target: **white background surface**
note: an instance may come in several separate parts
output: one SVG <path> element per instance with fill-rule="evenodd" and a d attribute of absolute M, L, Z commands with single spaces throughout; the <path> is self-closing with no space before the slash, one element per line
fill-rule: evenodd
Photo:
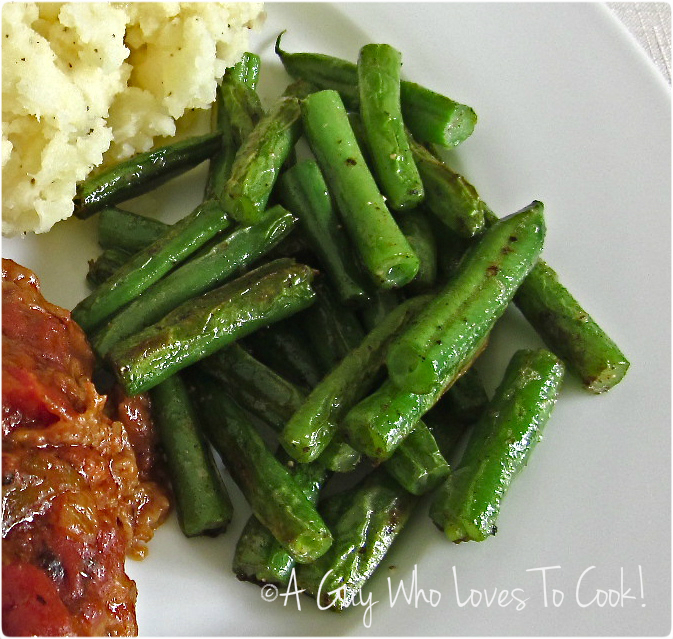
<path fill-rule="evenodd" d="M 429 521 L 425 502 L 363 594 L 372 597 L 371 628 L 364 626 L 362 607 L 339 614 L 320 612 L 311 600 L 265 603 L 258 587 L 237 582 L 230 569 L 234 545 L 248 512 L 241 506 L 228 533 L 217 539 L 185 540 L 172 519 L 158 531 L 145 561 L 127 566 L 139 587 L 138 620 L 143 635 L 666 635 L 670 629 L 670 215 L 670 98 L 667 84 L 605 7 L 585 4 L 267 4 L 269 19 L 255 46 L 265 59 L 260 93 L 268 99 L 284 87 L 285 77 L 271 49 L 276 34 L 286 28 L 284 49 L 326 52 L 355 60 L 359 47 L 369 41 L 389 42 L 403 53 L 403 75 L 473 106 L 480 118 L 474 135 L 446 158 L 469 178 L 498 215 L 509 214 L 537 198 L 545 202 L 548 231 L 544 257 L 560 274 L 564 283 L 616 340 L 633 363 L 625 382 L 603 397 L 588 395 L 570 378 L 540 446 L 506 499 L 497 536 L 481 544 L 449 545 Z M 70 220 L 43 237 L 3 241 L 3 256 L 16 257 L 40 275 L 46 297 L 69 308 L 83 297 L 87 260 L 96 254 L 95 223 Z M 514 309 L 498 327 L 480 367 L 492 389 L 516 347 L 540 343 Z M 168 206 L 167 216 L 186 213 L 199 196 L 199 170 L 172 183 L 149 206 Z M 410 590 L 415 565 L 418 588 L 440 592 L 438 606 L 400 599 L 391 606 L 387 580 L 395 592 L 401 582 Z M 520 611 L 509 595 L 490 604 L 469 600 L 471 588 L 492 595 L 505 590 L 527 600 Z M 594 599 L 598 590 L 627 594 L 602 607 Z M 559 567 L 548 570 L 546 607 L 540 567 Z M 565 594 L 560 606 L 552 604 L 552 588 Z"/>

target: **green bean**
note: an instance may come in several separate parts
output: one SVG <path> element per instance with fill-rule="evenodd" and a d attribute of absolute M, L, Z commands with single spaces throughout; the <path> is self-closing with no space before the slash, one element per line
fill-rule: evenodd
<path fill-rule="evenodd" d="M 417 275 L 406 288 L 413 293 L 422 293 L 427 292 L 435 286 L 437 279 L 438 248 L 436 239 L 431 225 L 424 211 L 418 208 L 412 211 L 407 211 L 404 215 L 400 215 L 397 221 L 400 228 L 407 238 L 412 248 L 418 257 L 420 265 Z"/>
<path fill-rule="evenodd" d="M 167 230 L 168 225 L 156 219 L 137 214 L 115 207 L 109 207 L 102 210 L 98 217 L 98 241 L 101 247 L 105 249 L 109 248 L 124 249 L 130 253 L 134 253 L 146 247 L 160 237 Z"/>
<path fill-rule="evenodd" d="M 325 181 L 316 162 L 310 158 L 295 165 L 283 173 L 279 181 L 279 191 L 281 200 L 285 206 L 299 217 L 303 229 L 342 302 L 349 305 L 361 304 L 368 297 L 361 273 L 356 267 L 352 251 L 341 225 L 341 221 L 334 207 Z"/>
<path fill-rule="evenodd" d="M 77 184 L 74 200 L 74 214 L 78 217 L 84 219 L 103 209 L 145 193 L 171 178 L 184 172 L 211 157 L 221 148 L 221 136 L 215 133 L 187 138 L 144 153 L 139 153 L 128 159 L 112 166 Z"/>
<path fill-rule="evenodd" d="M 306 589 L 307 594 L 317 598 L 321 609 L 343 610 L 353 604 L 356 596 L 379 565 L 411 515 L 416 499 L 380 470 L 370 475 L 353 493 L 349 493 L 345 500 L 337 504 L 337 511 L 342 511 L 332 528 L 334 536 L 332 547 L 320 558 L 313 563 L 300 566 L 297 575 L 298 587 Z"/>
<path fill-rule="evenodd" d="M 282 207 L 277 206 L 265 212 L 259 223 L 250 227 L 239 227 L 204 253 L 189 260 L 148 288 L 126 306 L 92 336 L 92 343 L 97 354 L 102 358 L 119 341 L 157 321 L 182 303 L 215 287 L 224 283 L 256 262 L 290 232 L 297 220 Z"/>
<path fill-rule="evenodd" d="M 310 268 L 288 260 L 272 262 L 177 307 L 158 322 L 119 342 L 109 351 L 107 360 L 126 392 L 131 396 L 149 389 L 167 377 L 261 327 L 289 316 L 305 308 L 314 301 L 314 293 L 310 286 L 313 274 Z"/>
<path fill-rule="evenodd" d="M 360 111 L 372 160 L 374 172 L 391 208 L 398 211 L 412 209 L 424 199 L 424 188 L 409 146 L 402 117 L 400 102 L 400 79 L 401 53 L 389 45 L 383 44 L 368 44 L 361 48 L 357 64 Z"/>
<path fill-rule="evenodd" d="M 253 514 L 248 520 L 236 545 L 233 562 L 233 570 L 239 580 L 262 584 L 271 583 L 280 586 L 288 586 L 296 561 Z M 327 471 L 318 463 L 312 464 L 295 464 L 288 467 L 293 478 L 313 505 L 317 502 L 320 490 L 327 477 Z"/>
<path fill-rule="evenodd" d="M 331 440 L 346 413 L 377 382 L 377 374 L 383 364 L 389 343 L 402 327 L 428 303 L 428 297 L 411 299 L 396 309 L 365 337 L 361 344 L 350 351 L 310 394 L 285 425 L 280 438 L 281 443 L 291 457 L 303 463 L 316 459 Z"/>
<path fill-rule="evenodd" d="M 447 147 L 454 147 L 472 135 L 478 117 L 472 108 L 414 83 L 402 80 L 400 86 L 400 99 L 403 118 L 407 126 L 418 140 Z M 276 41 L 275 50 L 288 73 L 295 78 L 302 78 L 309 81 L 320 89 L 332 89 L 339 92 L 345 104 L 351 109 L 357 109 L 359 100 L 356 64 L 327 55 L 311 53 L 290 53 L 280 49 L 281 32 Z"/>
<path fill-rule="evenodd" d="M 285 424 L 306 399 L 306 393 L 237 345 L 233 344 L 204 360 L 201 364 L 202 369 L 228 389 L 229 394 L 245 409 L 277 432 L 281 432 Z M 324 467 L 335 472 L 348 472 L 354 469 L 360 459 L 360 455 L 336 436 L 323 452 L 319 460 Z"/>
<path fill-rule="evenodd" d="M 496 524 L 502 501 L 513 479 L 526 464 L 532 449 L 541 438 L 541 434 L 556 401 L 564 370 L 562 362 L 549 351 L 542 349 L 536 351 L 524 350 L 515 353 L 485 415 L 475 427 L 458 468 L 453 472 L 437 493 L 430 512 L 433 521 L 451 541 L 481 541 L 497 532 Z"/>
<path fill-rule="evenodd" d="M 259 218 L 266 206 L 280 171 L 299 138 L 301 128 L 299 98 L 286 96 L 279 99 L 269 112 L 262 117 L 253 130 L 242 143 L 236 154 L 229 179 L 225 185 L 222 201 L 227 213 L 238 222 L 244 224 L 254 224 Z"/>
<path fill-rule="evenodd" d="M 425 189 L 425 206 L 453 231 L 463 237 L 471 238 L 480 234 L 485 228 L 485 212 L 488 208 L 472 185 L 461 175 L 453 171 L 444 163 L 416 141 L 409 137 L 412 152 Z"/>
<path fill-rule="evenodd" d="M 220 135 L 221 139 L 221 148 L 209 161 L 203 196 L 202 200 L 218 200 L 230 175 L 237 148 L 235 144 L 230 121 L 223 104 L 221 88 L 219 84 L 216 89 L 216 98 L 211 113 L 211 131 Z"/>
<path fill-rule="evenodd" d="M 94 288 L 101 284 L 114 274 L 117 270 L 131 258 L 132 254 L 122 249 L 110 248 L 105 250 L 95 259 L 89 261 L 87 276 L 88 283 Z"/>
<path fill-rule="evenodd" d="M 221 198 L 226 184 L 230 176 L 236 153 L 242 142 L 250 133 L 264 113 L 258 94 L 255 90 L 260 68 L 260 58 L 256 54 L 244 53 L 240 61 L 233 67 L 228 68 L 222 80 L 217 87 L 214 110 L 215 118 L 214 126 L 223 137 L 222 150 L 211 159 L 204 198 Z"/>
<path fill-rule="evenodd" d="M 340 433 L 337 433 L 332 439 L 320 456 L 318 461 L 330 470 L 336 473 L 351 473 L 356 469 L 362 458 L 361 454 L 343 439 Z"/>
<path fill-rule="evenodd" d="M 515 303 L 549 348 L 565 362 L 569 370 L 580 379 L 585 388 L 595 393 L 607 392 L 623 379 L 630 365 L 628 360 L 616 344 L 559 281 L 555 272 L 544 261 L 539 261 L 522 284 L 514 298 Z"/>
<path fill-rule="evenodd" d="M 86 331 L 91 331 L 148 287 L 158 280 L 176 265 L 188 257 L 219 232 L 227 228 L 229 222 L 218 203 L 210 200 L 198 205 L 193 212 L 170 227 L 154 242 L 136 254 L 111 277 L 100 285 L 73 309 L 73 318 Z"/>
<path fill-rule="evenodd" d="M 248 85 L 255 90 L 259 78 L 261 66 L 261 60 L 258 54 L 250 52 L 244 52 L 239 61 L 234 66 L 227 70 L 227 74 L 235 77 L 238 81 Z"/>
<path fill-rule="evenodd" d="M 227 469 L 250 505 L 254 514 L 271 532 L 297 562 L 302 563 L 314 561 L 326 552 L 332 543 L 332 536 L 314 506 L 292 477 L 287 468 L 274 457 L 239 406 L 220 390 L 216 383 L 204 378 L 198 381 L 197 402 L 207 432 L 211 442 L 223 460 Z"/>
<path fill-rule="evenodd" d="M 320 91 L 305 98 L 302 103 L 302 114 L 305 133 L 336 203 L 344 223 L 361 259 L 374 281 L 383 288 L 400 287 L 414 279 L 419 267 L 418 259 L 387 208 L 357 144 L 339 95 L 333 91 Z"/>
<path fill-rule="evenodd" d="M 203 360 L 200 365 L 203 370 L 216 379 L 226 388 L 233 399 L 250 413 L 259 418 L 275 430 L 280 431 L 289 417 L 303 402 L 306 396 L 303 391 L 257 359 L 237 344 L 232 344 Z"/>
<path fill-rule="evenodd" d="M 410 493 L 416 495 L 422 495 L 436 488 L 447 476 L 450 472 L 450 467 L 440 450 L 432 432 L 421 419 L 414 428 L 386 462 L 381 466 Z"/>
<path fill-rule="evenodd" d="M 390 379 L 386 379 L 376 391 L 362 400 L 347 413 L 342 423 L 345 440 L 376 463 L 387 460 L 402 443 L 423 416 L 434 406 L 460 375 L 461 371 L 453 376 L 448 376 L 435 384 L 427 394 L 416 394 L 410 391 L 399 389 Z M 485 343 L 477 344 L 470 354 L 466 369 L 484 348 Z"/>
<path fill-rule="evenodd" d="M 233 513 L 233 506 L 206 442 L 200 431 L 186 386 L 179 376 L 171 376 L 151 391 L 152 413 L 158 428 L 161 445 L 165 455 L 170 475 L 179 523 L 184 534 L 189 537 L 200 535 L 213 535 L 226 530 Z"/>
<path fill-rule="evenodd" d="M 541 250 L 545 231 L 542 205 L 539 201 L 493 225 L 470 250 L 463 260 L 459 272 L 391 346 L 388 353 L 387 364 L 390 379 L 399 387 L 418 393 L 427 393 L 440 380 L 453 376 L 463 368 L 475 345 L 482 341 L 505 310 L 518 287 L 534 265 Z"/>
<path fill-rule="evenodd" d="M 264 110 L 257 92 L 248 84 L 226 75 L 219 86 L 221 106 L 231 131 L 235 149 L 238 149 L 264 116 Z"/>

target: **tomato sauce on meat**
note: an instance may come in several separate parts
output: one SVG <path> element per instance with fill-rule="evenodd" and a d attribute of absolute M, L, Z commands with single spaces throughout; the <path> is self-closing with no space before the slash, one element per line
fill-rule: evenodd
<path fill-rule="evenodd" d="M 136 585 L 124 572 L 125 556 L 142 557 L 147 542 L 168 513 L 169 501 L 158 471 L 158 452 L 146 398 L 99 395 L 92 381 L 94 357 L 83 332 L 71 318 L 69 312 L 44 300 L 36 275 L 12 261 L 3 258 L 2 287 L 2 631 L 7 635 L 137 635 L 135 613 Z"/>

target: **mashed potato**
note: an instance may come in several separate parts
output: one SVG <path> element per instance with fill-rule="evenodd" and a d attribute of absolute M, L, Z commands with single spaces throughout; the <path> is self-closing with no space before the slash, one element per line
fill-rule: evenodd
<path fill-rule="evenodd" d="M 206 110 L 214 99 L 217 81 L 248 47 L 249 30 L 261 23 L 264 14 L 260 3 L 21 3 L 9 2 L 2 6 L 2 173 L 3 235 L 48 231 L 56 222 L 72 215 L 76 182 L 85 178 L 93 169 L 151 148 L 157 138 L 174 135 L 181 122 L 196 121 L 194 110 Z"/>

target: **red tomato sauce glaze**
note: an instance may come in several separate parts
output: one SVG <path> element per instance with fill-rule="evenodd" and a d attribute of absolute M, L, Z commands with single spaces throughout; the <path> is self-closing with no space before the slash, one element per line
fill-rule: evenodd
<path fill-rule="evenodd" d="M 10 260 L 3 259 L 2 291 L 2 631 L 9 636 L 116 635 L 137 635 L 135 612 L 136 586 L 124 571 L 125 556 L 141 557 L 156 527 L 166 518 L 169 508 L 168 493 L 158 471 L 159 454 L 146 399 L 99 395 L 92 381 L 94 357 L 83 332 L 71 318 L 69 312 L 44 300 L 36 274 Z"/>

